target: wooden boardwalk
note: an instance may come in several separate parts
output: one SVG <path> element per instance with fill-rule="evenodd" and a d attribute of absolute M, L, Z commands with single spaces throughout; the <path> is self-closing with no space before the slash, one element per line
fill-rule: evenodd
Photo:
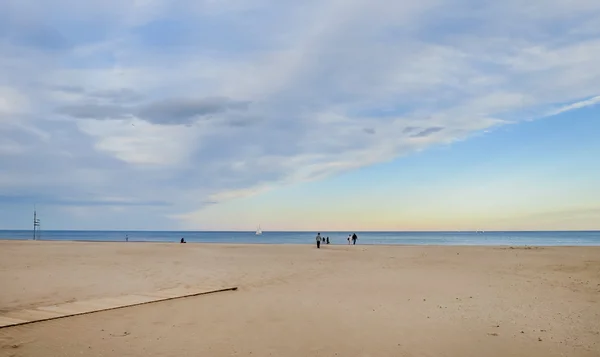
<path fill-rule="evenodd" d="M 6 312 L 0 315 L 0 329 L 8 327 L 73 316 L 128 307 L 157 302 L 220 292 L 237 290 L 237 287 L 219 288 L 186 288 L 181 287 L 146 293 L 126 295 L 115 297 L 104 298 L 66 303 L 56 305 L 36 307 L 36 308 Z"/>

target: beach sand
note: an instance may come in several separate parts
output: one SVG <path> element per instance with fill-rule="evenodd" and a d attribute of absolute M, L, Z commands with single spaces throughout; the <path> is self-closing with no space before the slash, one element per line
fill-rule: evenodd
<path fill-rule="evenodd" d="M 0 356 L 286 356 L 299 357 L 322 356 L 449 356 L 600 357 L 600 247 L 511 248 L 507 247 L 462 247 L 327 245 L 318 250 L 313 245 L 243 245 L 0 241 L 0 308 L 3 312 L 59 303 L 145 292 L 176 287 L 238 286 L 239 290 L 156 303 L 0 329 Z"/>

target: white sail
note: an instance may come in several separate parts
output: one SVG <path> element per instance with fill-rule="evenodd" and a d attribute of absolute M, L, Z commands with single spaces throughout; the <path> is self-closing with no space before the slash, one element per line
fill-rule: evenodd
<path fill-rule="evenodd" d="M 260 225 L 259 225 L 256 231 L 256 235 L 261 235 L 262 233 L 262 229 L 261 231 Z"/>

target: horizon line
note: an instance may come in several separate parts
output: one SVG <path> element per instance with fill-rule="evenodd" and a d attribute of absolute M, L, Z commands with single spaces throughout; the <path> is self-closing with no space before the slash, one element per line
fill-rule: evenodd
<path fill-rule="evenodd" d="M 519 232 L 600 232 L 600 229 L 582 229 L 580 230 L 344 230 L 346 231 L 332 230 L 278 230 L 262 231 L 262 233 L 317 233 L 321 232 L 336 233 L 348 232 L 363 233 L 471 233 L 496 233 Z M 133 230 L 121 229 L 116 230 L 78 229 L 49 229 L 42 231 L 49 232 L 170 232 L 193 233 L 242 233 L 255 232 L 255 230 L 153 230 L 137 229 Z M 28 232 L 33 229 L 8 229 L 0 228 L 0 231 L 23 231 Z"/>

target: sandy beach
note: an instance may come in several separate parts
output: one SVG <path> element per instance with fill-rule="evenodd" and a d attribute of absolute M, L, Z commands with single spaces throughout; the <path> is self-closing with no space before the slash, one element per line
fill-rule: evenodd
<path fill-rule="evenodd" d="M 0 241 L 0 311 L 4 312 L 66 302 L 123 295 L 175 287 L 238 286 L 237 291 L 174 300 L 0 329 L 0 356 L 411 356 L 541 356 L 600 357 L 600 247 L 557 247 L 545 248 L 328 245 L 319 250 L 311 245 L 246 245 Z"/>

